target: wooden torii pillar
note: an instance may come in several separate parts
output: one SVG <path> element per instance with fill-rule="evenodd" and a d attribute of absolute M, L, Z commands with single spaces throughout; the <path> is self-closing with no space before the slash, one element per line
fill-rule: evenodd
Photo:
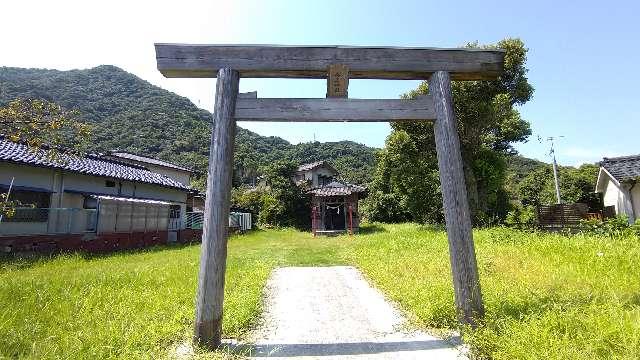
<path fill-rule="evenodd" d="M 472 234 L 471 222 L 450 85 L 451 80 L 495 80 L 503 70 L 504 52 L 495 50 L 326 46 L 268 46 L 155 44 L 158 70 L 167 78 L 190 78 L 217 77 L 216 94 L 212 128 L 197 300 L 194 341 L 202 345 L 216 347 L 220 345 L 228 231 L 235 125 L 236 121 L 342 122 L 408 121 L 435 121 L 434 128 L 457 313 L 460 323 L 475 326 L 484 313 Z M 267 78 L 328 78 L 327 99 L 292 99 L 258 98 L 256 93 L 238 94 L 239 77 Z M 396 99 L 376 100 L 347 98 L 348 79 L 380 79 L 429 80 L 429 94 L 413 100 Z"/>

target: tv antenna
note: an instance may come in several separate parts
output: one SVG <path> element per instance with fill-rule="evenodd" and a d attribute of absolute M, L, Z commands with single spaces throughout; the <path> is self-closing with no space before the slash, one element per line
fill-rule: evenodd
<path fill-rule="evenodd" d="M 556 137 L 551 136 L 546 138 L 546 141 L 550 143 L 550 149 L 549 154 L 552 158 L 554 181 L 556 196 L 557 204 L 562 204 L 559 182 L 558 167 L 555 155 L 555 145 L 554 141 L 565 137 L 561 135 Z M 543 140 L 541 136 L 538 135 L 538 140 L 541 144 Z"/>

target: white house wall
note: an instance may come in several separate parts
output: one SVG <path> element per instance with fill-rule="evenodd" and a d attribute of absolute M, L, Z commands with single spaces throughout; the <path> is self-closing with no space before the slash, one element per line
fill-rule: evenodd
<path fill-rule="evenodd" d="M 606 182 L 606 186 L 603 195 L 603 202 L 604 206 L 614 206 L 616 215 L 628 215 L 630 222 L 634 222 L 640 215 L 640 185 L 633 187 L 630 192 L 619 188 L 616 184 L 607 177 Z M 628 188 L 628 184 L 623 184 L 626 188 Z M 631 195 L 629 199 L 629 194 Z"/>
<path fill-rule="evenodd" d="M 136 183 L 128 181 L 83 175 L 81 174 L 65 173 L 65 189 L 75 191 L 108 195 L 158 200 L 173 202 L 186 208 L 187 195 L 186 191 L 144 183 Z M 111 180 L 116 183 L 116 187 L 106 187 L 106 180 Z M 65 197 L 69 195 L 65 193 Z"/>
<path fill-rule="evenodd" d="M 636 183 L 636 184 L 631 190 L 631 197 L 635 219 L 639 219 L 640 217 L 640 184 Z"/>
<path fill-rule="evenodd" d="M 164 188 L 148 184 L 137 184 L 136 191 L 136 197 L 166 201 L 181 205 L 180 211 L 181 210 L 180 218 L 185 219 L 186 217 L 187 193 L 176 189 Z M 185 225 L 184 221 L 179 228 L 184 228 Z"/>
<path fill-rule="evenodd" d="M 119 186 L 119 180 L 74 173 L 64 173 L 64 187 L 66 191 L 74 191 L 81 192 L 102 194 L 118 196 L 133 196 L 133 186 L 127 186 L 126 182 L 123 182 L 122 191 L 119 192 L 120 187 Z M 115 181 L 115 187 L 106 187 L 106 180 Z"/>
<path fill-rule="evenodd" d="M 61 208 L 83 208 L 84 204 L 84 197 L 82 194 L 70 193 L 64 193 L 62 204 Z"/>
<path fill-rule="evenodd" d="M 2 163 L 0 166 L 0 184 L 9 185 L 13 177 L 15 178 L 14 183 L 15 186 L 22 186 L 35 187 L 55 191 L 54 187 L 54 173 L 51 169 L 19 165 L 7 163 Z"/>
<path fill-rule="evenodd" d="M 318 176 L 332 177 L 336 177 L 336 173 L 333 171 L 324 167 L 318 167 L 305 173 L 305 180 L 312 181 L 312 186 L 315 187 L 319 186 Z"/>
<path fill-rule="evenodd" d="M 166 176 L 185 185 L 189 185 L 191 173 L 187 171 L 166 167 L 136 160 L 118 157 L 114 157 L 117 161 L 140 166 L 141 166 L 146 168 L 153 172 L 165 175 Z"/>
<path fill-rule="evenodd" d="M 611 181 L 607 178 L 607 184 L 603 196 L 603 200 L 604 206 L 614 206 L 616 214 L 620 214 L 620 210 L 624 208 L 623 204 L 624 198 L 623 194 L 616 184 Z"/>
<path fill-rule="evenodd" d="M 162 174 L 168 177 L 185 185 L 189 185 L 190 181 L 190 173 L 182 170 L 173 169 L 165 167 L 152 165 L 153 164 L 141 164 L 150 170 L 157 173 Z"/>

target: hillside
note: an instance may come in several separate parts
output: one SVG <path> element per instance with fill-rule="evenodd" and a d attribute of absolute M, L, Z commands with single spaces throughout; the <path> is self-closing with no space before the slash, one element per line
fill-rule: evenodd
<path fill-rule="evenodd" d="M 102 65 L 92 69 L 67 71 L 0 67 L 0 107 L 17 98 L 38 98 L 55 102 L 66 108 L 79 110 L 84 121 L 94 124 L 92 151 L 120 150 L 155 157 L 195 169 L 201 174 L 193 185 L 203 188 L 209 144 L 209 127 L 211 113 L 195 106 L 190 100 L 153 85 L 115 66 Z M 330 160 L 347 180 L 364 184 L 370 180 L 375 164 L 374 148 L 348 141 L 321 143 L 317 142 L 294 145 L 278 137 L 265 137 L 238 127 L 236 142 L 235 183 L 247 182 L 251 176 L 255 176 L 260 166 L 282 159 L 288 159 L 301 163 L 322 160 Z"/>
<path fill-rule="evenodd" d="M 115 66 L 102 65 L 92 69 L 67 71 L 0 67 L 0 107 L 17 98 L 38 98 L 56 102 L 69 109 L 78 109 L 83 119 L 94 125 L 92 151 L 120 150 L 155 157 L 195 169 L 200 173 L 193 185 L 204 188 L 209 142 L 209 127 L 211 113 L 197 107 L 188 99 L 153 85 Z M 346 180 L 364 185 L 370 181 L 375 170 L 375 149 L 350 141 L 292 144 L 279 137 L 266 137 L 238 127 L 235 155 L 235 184 L 249 182 L 262 166 L 281 159 L 286 159 L 301 163 L 325 160 L 331 161 Z M 532 171 L 547 164 L 520 156 L 507 157 L 508 174 L 507 188 L 511 188 Z"/>
<path fill-rule="evenodd" d="M 546 167 L 550 165 L 546 163 L 538 160 L 528 158 L 518 155 L 514 155 L 506 157 L 507 171 L 509 176 L 512 176 L 515 181 L 520 181 L 530 173 L 540 168 Z"/>

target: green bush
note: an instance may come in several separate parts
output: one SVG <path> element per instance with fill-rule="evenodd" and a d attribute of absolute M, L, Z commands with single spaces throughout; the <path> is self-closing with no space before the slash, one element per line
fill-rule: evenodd
<path fill-rule="evenodd" d="M 244 186 L 232 190 L 231 203 L 232 208 L 240 209 L 251 212 L 253 214 L 252 219 L 254 223 L 257 222 L 263 203 L 263 197 L 265 193 L 264 189 L 258 187 L 254 188 Z"/>
<path fill-rule="evenodd" d="M 515 206 L 507 215 L 505 219 L 505 224 L 508 226 L 523 229 L 527 229 L 534 228 L 537 224 L 537 216 L 536 211 L 534 206 L 526 205 L 524 206 Z"/>
<path fill-rule="evenodd" d="M 259 225 L 265 227 L 294 227 L 298 229 L 310 229 L 310 199 L 306 192 L 305 188 L 296 185 L 293 181 L 293 173 L 297 167 L 294 163 L 286 161 L 278 161 L 262 169 L 266 184 L 256 187 L 249 187 L 245 186 L 232 190 L 232 206 L 252 212 Z"/>
<path fill-rule="evenodd" d="M 581 232 L 588 234 L 593 234 L 611 237 L 636 236 L 640 236 L 640 219 L 630 226 L 628 215 L 618 215 L 618 216 L 601 221 L 596 219 L 585 220 L 581 222 Z"/>
<path fill-rule="evenodd" d="M 363 215 L 367 221 L 374 222 L 380 222 L 397 223 L 411 220 L 411 213 L 404 208 L 398 195 L 391 193 L 384 193 L 381 191 L 372 191 L 367 198 L 363 201 L 362 208 Z"/>

